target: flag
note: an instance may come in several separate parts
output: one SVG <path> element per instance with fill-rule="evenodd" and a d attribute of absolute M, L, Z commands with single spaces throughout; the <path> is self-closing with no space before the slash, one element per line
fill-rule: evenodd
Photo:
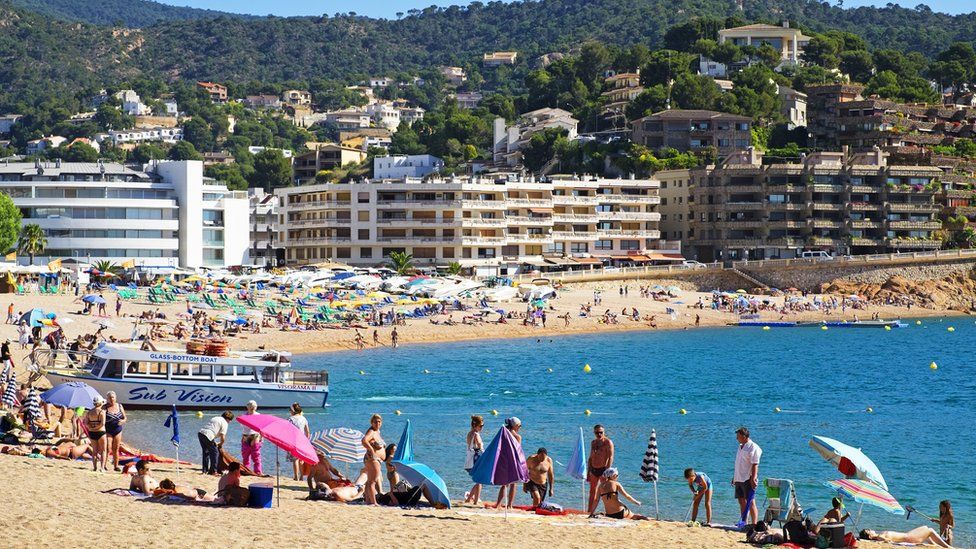
<path fill-rule="evenodd" d="M 17 253 L 18 252 L 14 251 L 5 255 L 5 260 L 8 261 L 16 261 L 17 257 Z"/>
<path fill-rule="evenodd" d="M 57 259 L 48 263 L 47 267 L 49 271 L 54 272 L 60 270 L 62 265 L 62 259 Z"/>
<path fill-rule="evenodd" d="M 134 269 L 135 267 L 135 261 L 132 259 L 131 259 L 124 261 L 120 266 L 124 269 Z"/>
<path fill-rule="evenodd" d="M 580 426 L 578 439 L 571 457 L 565 468 L 566 473 L 571 477 L 582 480 L 586 477 L 586 455 L 583 430 Z"/>
<path fill-rule="evenodd" d="M 178 447 L 180 443 L 179 421 L 178 418 L 176 405 L 174 403 L 171 413 L 168 415 L 164 424 L 165 427 L 172 427 L 173 431 L 173 434 L 171 438 L 171 442 Z"/>

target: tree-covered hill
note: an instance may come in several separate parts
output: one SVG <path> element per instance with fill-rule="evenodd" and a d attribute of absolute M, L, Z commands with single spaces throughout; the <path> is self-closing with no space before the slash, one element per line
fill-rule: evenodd
<path fill-rule="evenodd" d="M 168 5 L 149 0 L 11 0 L 15 6 L 49 17 L 71 21 L 134 28 L 143 28 L 163 21 L 213 18 L 222 15 L 230 15 L 217 11 Z"/>

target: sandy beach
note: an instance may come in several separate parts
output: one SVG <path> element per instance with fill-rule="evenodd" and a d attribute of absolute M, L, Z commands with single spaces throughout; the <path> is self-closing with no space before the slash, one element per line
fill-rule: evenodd
<path fill-rule="evenodd" d="M 538 546 L 576 548 L 609 547 L 699 548 L 734 549 L 743 547 L 744 535 L 713 528 L 693 528 L 674 522 L 545 517 L 514 510 L 506 520 L 500 511 L 461 507 L 448 510 L 381 508 L 304 500 L 307 490 L 297 482 L 282 479 L 280 509 L 250 509 L 158 504 L 101 492 L 128 485 L 128 478 L 116 473 L 93 473 L 89 463 L 0 456 L 0 476 L 25 480 L 0 492 L 0 504 L 6 511 L 5 547 L 95 547 L 118 546 L 162 547 L 216 546 L 223 547 L 340 547 L 361 546 L 365 540 L 385 546 L 444 548 L 469 547 L 505 548 Z M 177 475 L 172 465 L 153 464 L 156 478 L 171 478 L 180 486 L 191 486 L 214 492 L 218 480 L 184 469 Z M 861 542 L 865 548 L 886 547 L 882 544 Z M 242 485 L 257 481 L 252 477 L 244 477 Z"/>
<path fill-rule="evenodd" d="M 687 282 L 669 281 L 653 281 L 664 286 L 677 286 L 683 289 L 680 295 L 667 302 L 640 297 L 638 289 L 649 281 L 634 281 L 617 283 L 597 282 L 567 285 L 561 290 L 557 299 L 551 301 L 546 326 L 525 326 L 519 318 L 500 325 L 496 322 L 461 323 L 467 312 L 455 312 L 434 317 L 440 324 L 434 324 L 428 319 L 408 319 L 405 325 L 396 327 L 401 345 L 498 338 L 539 337 L 631 330 L 666 330 L 695 328 L 697 315 L 700 327 L 718 327 L 737 321 L 738 316 L 728 312 L 694 307 L 700 298 L 709 303 L 712 293 L 698 291 Z M 260 346 L 300 354 L 356 349 L 355 331 L 351 329 L 330 329 L 299 332 L 264 327 L 260 334 L 244 334 L 227 338 L 231 349 L 254 349 Z M 15 313 L 37 307 L 70 319 L 71 323 L 64 326 L 69 341 L 80 334 L 93 332 L 97 327 L 92 323 L 100 317 L 75 314 L 83 308 L 73 295 L 24 295 L 8 294 L 0 297 L 0 307 L 13 303 Z M 818 311 L 787 312 L 783 320 L 804 321 L 869 319 L 874 312 L 887 319 L 960 315 L 958 311 L 933 308 L 885 306 L 869 304 L 865 308 L 826 315 Z M 185 311 L 185 302 L 150 304 L 142 291 L 139 299 L 123 301 L 122 318 L 114 315 L 114 296 L 106 291 L 108 320 L 115 325 L 105 331 L 104 335 L 124 339 L 131 337 L 134 318 L 143 312 L 158 310 L 172 320 Z M 592 303 L 595 290 L 601 290 L 601 305 L 593 305 L 591 315 L 585 318 L 579 316 L 580 306 Z M 492 308 L 524 313 L 525 303 L 513 301 L 494 304 Z M 15 325 L 0 325 L 0 335 L 16 343 L 17 335 Z M 381 345 L 390 345 L 391 326 L 377 328 Z M 607 309 L 618 316 L 618 324 L 603 323 L 601 316 Z M 179 347 L 183 344 L 171 337 L 157 344 L 162 347 Z M 621 313 L 625 308 L 630 315 L 631 308 L 636 308 L 643 320 L 635 321 Z M 763 311 L 760 317 L 765 320 L 777 320 L 782 316 L 774 311 Z M 374 328 L 361 329 L 369 350 Z M 783 297 L 760 296 L 756 299 L 768 299 L 781 304 Z M 15 360 L 25 355 L 27 351 L 14 350 Z M 673 320 L 665 311 L 670 307 L 677 312 Z M 643 319 L 653 315 L 656 329 Z M 628 295 L 619 295 L 620 286 L 628 287 Z M 569 323 L 559 317 L 569 312 Z M 208 311 L 216 315 L 225 311 Z M 450 319 L 455 325 L 443 324 Z M 468 300 L 475 310 L 474 300 Z"/>

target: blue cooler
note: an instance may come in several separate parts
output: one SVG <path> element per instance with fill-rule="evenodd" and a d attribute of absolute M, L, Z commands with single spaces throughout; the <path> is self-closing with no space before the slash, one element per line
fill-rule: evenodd
<path fill-rule="evenodd" d="M 253 483 L 248 486 L 249 494 L 248 507 L 255 508 L 272 508 L 274 495 L 274 485 L 270 483 Z"/>

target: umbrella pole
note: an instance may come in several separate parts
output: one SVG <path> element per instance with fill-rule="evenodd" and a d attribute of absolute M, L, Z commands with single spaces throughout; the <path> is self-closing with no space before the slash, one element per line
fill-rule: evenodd
<path fill-rule="evenodd" d="M 276 496 L 277 500 L 276 504 L 280 509 L 280 454 L 279 449 L 276 444 Z"/>
<path fill-rule="evenodd" d="M 864 504 L 862 503 L 861 503 L 858 510 L 857 519 L 855 522 L 855 531 L 859 530 L 858 529 L 858 526 L 860 522 Z"/>
<path fill-rule="evenodd" d="M 659 512 L 658 495 L 658 490 L 657 481 L 655 481 L 654 484 L 655 509 L 656 520 L 660 520 Z"/>

